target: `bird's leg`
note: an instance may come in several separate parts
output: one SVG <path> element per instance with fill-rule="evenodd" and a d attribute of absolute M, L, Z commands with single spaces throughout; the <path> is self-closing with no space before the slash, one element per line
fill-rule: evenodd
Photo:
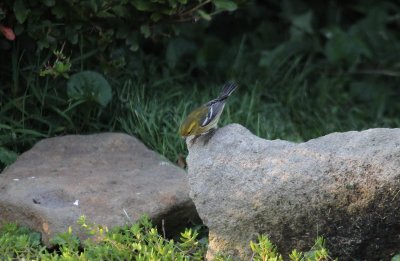
<path fill-rule="evenodd" d="M 203 145 L 209 144 L 208 143 L 211 138 L 212 138 L 215 133 L 217 129 L 218 128 L 214 128 L 210 129 L 204 136 L 206 137 L 204 137 L 204 141 Z"/>
<path fill-rule="evenodd" d="M 191 139 L 190 143 L 191 147 L 201 135 L 195 135 L 193 139 Z"/>

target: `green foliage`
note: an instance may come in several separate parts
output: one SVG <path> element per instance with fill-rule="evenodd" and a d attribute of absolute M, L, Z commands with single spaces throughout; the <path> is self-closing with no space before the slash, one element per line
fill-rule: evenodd
<path fill-rule="evenodd" d="M 399 7 L 388 1 L 374 2 L 368 1 L 351 6 L 344 5 L 334 2 L 335 8 L 329 7 L 324 8 L 322 12 L 320 4 L 315 1 L 298 4 L 290 1 L 280 6 L 284 18 L 289 24 L 289 37 L 272 52 L 280 52 L 282 47 L 286 45 L 291 45 L 294 49 L 291 54 L 307 53 L 318 54 L 318 59 L 314 59 L 317 63 L 322 58 L 328 60 L 329 66 L 347 70 L 353 70 L 358 66 L 372 64 L 375 62 L 387 60 L 387 49 L 396 50 L 400 47 L 396 40 L 399 36 L 397 32 L 391 29 L 392 17 L 397 11 Z M 355 17 L 360 17 L 358 20 L 349 22 L 344 14 L 352 11 Z M 267 61 L 265 57 L 261 57 L 262 65 L 271 65 Z"/>
<path fill-rule="evenodd" d="M 281 254 L 279 254 L 274 244 L 270 241 L 268 237 L 264 235 L 259 235 L 257 241 L 258 242 L 250 241 L 250 248 L 253 254 L 251 260 L 256 261 L 282 261 L 284 260 Z M 314 245 L 311 250 L 304 253 L 297 251 L 299 250 L 294 249 L 289 256 L 289 260 L 294 261 L 324 261 L 333 260 L 329 255 L 328 251 L 325 247 L 325 243 L 323 237 L 318 237 L 316 240 Z M 219 254 L 216 259 L 217 260 L 221 261 L 226 260 L 233 260 L 232 258 Z"/>
<path fill-rule="evenodd" d="M 78 222 L 81 226 L 84 232 L 92 237 L 80 243 L 70 227 L 67 231 L 58 235 L 51 240 L 52 243 L 58 245 L 58 251 L 51 252 L 40 245 L 40 238 L 39 234 L 22 227 L 19 227 L 14 224 L 5 225 L 0 231 L 0 251 L 2 260 L 22 259 L 24 258 L 30 260 L 36 259 L 45 260 L 202 260 L 205 253 L 205 245 L 200 243 L 197 232 L 189 229 L 185 230 L 181 235 L 180 242 L 166 239 L 159 235 L 157 230 L 152 224 L 149 218 L 145 216 L 136 223 L 131 226 L 117 227 L 111 230 L 105 227 L 88 222 L 85 217 L 81 217 Z"/>
<path fill-rule="evenodd" d="M 69 73 L 70 72 L 72 64 L 71 65 L 70 58 L 65 56 L 63 53 L 63 49 L 64 45 L 60 51 L 53 51 L 54 56 L 55 55 L 56 59 L 53 64 L 53 65 L 48 64 L 44 67 L 46 68 L 40 70 L 40 76 L 45 76 L 49 75 L 54 77 L 55 78 L 61 76 L 65 78 L 69 78 L 68 72 Z"/>
<path fill-rule="evenodd" d="M 6 149 L 8 148 L 0 147 L 0 162 L 5 165 L 9 165 L 13 163 L 17 158 L 18 154 L 13 151 Z"/>
<path fill-rule="evenodd" d="M 218 10 L 222 10 L 233 11 L 237 9 L 237 5 L 234 1 L 228 0 L 217 0 L 213 2 L 215 3 L 214 4 L 217 9 Z"/>
<path fill-rule="evenodd" d="M 91 71 L 84 71 L 72 74 L 67 81 L 65 77 L 57 79 L 52 79 L 46 78 L 44 82 L 38 75 L 34 76 L 30 74 L 24 95 L 16 99 L 4 95 L 4 91 L 0 90 L 1 96 L 0 116 L 1 120 L 0 129 L 0 143 L 2 148 L 0 152 L 0 162 L 7 165 L 13 162 L 16 156 L 15 151 L 22 151 L 16 148 L 25 148 L 41 138 L 71 132 L 83 131 L 89 128 L 98 128 L 93 125 L 93 120 L 101 118 L 104 112 L 104 108 L 112 100 L 112 92 L 111 87 L 107 80 L 99 73 Z"/>
<path fill-rule="evenodd" d="M 107 227 L 89 222 L 84 215 L 77 220 L 82 232 L 90 237 L 82 242 L 74 235 L 71 227 L 65 232 L 57 235 L 50 241 L 57 246 L 57 251 L 50 251 L 40 244 L 40 234 L 29 229 L 12 223 L 4 224 L 0 230 L 0 256 L 2 260 L 78 260 L 186 260 L 204 260 L 207 246 L 205 242 L 199 239 L 198 231 L 191 229 L 186 229 L 180 235 L 179 242 L 161 237 L 148 216 L 144 216 L 132 225 L 114 228 L 109 230 Z M 277 261 L 284 260 L 282 256 L 266 235 L 259 235 L 257 241 L 250 241 L 249 246 L 252 252 L 252 261 Z M 289 260 L 296 261 L 324 261 L 333 260 L 325 246 L 325 240 L 319 236 L 309 251 L 305 252 L 293 250 L 289 256 Z M 215 261 L 234 260 L 232 256 L 218 254 Z M 395 255 L 391 260 L 398 260 L 399 255 Z"/>
<path fill-rule="evenodd" d="M 112 95 L 111 87 L 106 79 L 100 74 L 96 72 L 90 71 L 82 71 L 84 72 L 77 73 L 71 76 L 67 83 L 67 93 L 70 99 L 78 101 L 94 101 L 104 107 L 111 101 Z"/>
<path fill-rule="evenodd" d="M 283 259 L 281 255 L 277 253 L 276 249 L 270 240 L 264 235 L 260 235 L 258 238 L 258 242 L 256 244 L 254 241 L 250 241 L 250 247 L 253 253 L 254 253 L 253 258 L 253 260 L 258 261 L 283 261 Z"/>
<path fill-rule="evenodd" d="M 57 245 L 59 246 L 61 250 L 60 250 L 63 254 L 67 253 L 72 254 L 75 252 L 78 252 L 80 242 L 79 238 L 75 236 L 72 232 L 72 228 L 70 227 L 69 226 L 68 231 L 58 234 L 53 238 L 50 241 L 51 244 Z"/>
<path fill-rule="evenodd" d="M 91 260 L 107 259 L 138 260 L 202 260 L 205 251 L 204 246 L 198 244 L 197 238 L 197 233 L 190 230 L 183 232 L 181 238 L 181 242 L 175 242 L 172 240 L 168 240 L 159 235 L 156 228 L 152 224 L 148 217 L 144 217 L 135 224 L 130 227 L 126 227 L 116 228 L 110 231 L 105 227 L 100 226 L 88 223 L 83 216 L 79 222 L 89 235 L 95 236 L 96 242 L 91 239 L 86 240 L 83 244 L 84 248 L 83 252 L 80 254 L 80 258 Z"/>
<path fill-rule="evenodd" d="M 20 260 L 24 258 L 30 260 L 36 257 L 36 253 L 41 252 L 44 248 L 40 244 L 41 237 L 39 233 L 32 231 L 25 227 L 19 226 L 13 223 L 7 223 L 9 224 L 4 224 L 0 230 L 0 256 L 2 260 L 9 260 L 16 259 Z"/>
<path fill-rule="evenodd" d="M 308 261 L 330 260 L 332 260 L 327 249 L 325 247 L 325 240 L 321 236 L 316 239 L 316 240 L 314 245 L 311 250 L 305 253 L 304 254 L 302 258 L 302 253 L 297 252 L 293 251 L 291 255 L 291 259 L 292 258 L 294 257 L 298 259 L 293 259 L 293 261 L 301 260 L 304 259 Z"/>
<path fill-rule="evenodd" d="M 182 0 L 134 0 L 130 1 L 122 0 L 114 0 L 98 1 L 90 0 L 80 1 L 76 0 L 70 1 L 39 0 L 27 1 L 19 0 L 15 1 L 7 0 L 0 7 L 0 20 L 15 21 L 14 29 L 18 36 L 23 37 L 28 36 L 36 42 L 38 49 L 55 48 L 64 42 L 75 45 L 82 41 L 94 48 L 109 49 L 118 46 L 114 39 L 121 41 L 131 50 L 138 50 L 141 39 L 148 38 L 154 38 L 174 33 L 173 23 L 200 19 L 206 16 L 210 18 L 215 14 L 222 11 L 233 11 L 238 7 L 234 0 L 204 0 L 200 1 Z M 211 10 L 207 6 L 212 6 Z"/>

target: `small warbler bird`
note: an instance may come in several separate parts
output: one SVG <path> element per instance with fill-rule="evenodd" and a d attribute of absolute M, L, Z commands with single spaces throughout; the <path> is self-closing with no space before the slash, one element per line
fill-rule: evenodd
<path fill-rule="evenodd" d="M 197 108 L 190 113 L 180 127 L 179 132 L 181 136 L 186 137 L 194 135 L 195 137 L 190 141 L 193 145 L 196 139 L 202 135 L 208 134 L 209 138 L 205 142 L 206 144 L 215 131 L 220 117 L 225 105 L 227 99 L 237 87 L 237 83 L 229 82 L 224 85 L 220 94 L 218 97 Z"/>

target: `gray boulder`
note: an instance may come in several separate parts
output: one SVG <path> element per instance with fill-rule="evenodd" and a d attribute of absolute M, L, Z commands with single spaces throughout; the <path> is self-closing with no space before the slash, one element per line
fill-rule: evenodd
<path fill-rule="evenodd" d="M 0 224 L 5 221 L 15 221 L 42 233 L 42 237 L 46 245 L 55 233 L 65 232 L 71 224 L 80 237 L 84 237 L 75 223 L 81 215 L 85 215 L 92 222 L 110 227 L 133 222 L 146 213 L 158 224 L 164 219 L 166 233 L 172 233 L 192 220 L 196 220 L 198 216 L 192 201 L 189 197 L 189 190 L 186 172 L 172 164 L 147 148 L 135 138 L 124 134 L 105 133 L 92 135 L 72 135 L 47 139 L 40 141 L 30 150 L 20 156 L 16 162 L 0 174 Z"/>
<path fill-rule="evenodd" d="M 211 259 L 219 252 L 246 260 L 250 260 L 249 240 L 255 240 L 258 233 L 267 234 L 278 247 L 279 251 L 287 254 L 294 248 L 305 251 L 311 248 L 317 236 L 324 236 L 332 256 L 347 260 L 354 258 L 365 260 L 388 259 L 400 250 L 400 129 L 372 129 L 360 132 L 334 133 L 299 144 L 280 140 L 269 141 L 259 138 L 240 125 L 232 124 L 218 130 L 206 146 L 201 138 L 192 146 L 188 143 L 189 153 L 187 160 L 191 195 L 200 216 L 209 229 L 209 246 L 207 258 Z"/>

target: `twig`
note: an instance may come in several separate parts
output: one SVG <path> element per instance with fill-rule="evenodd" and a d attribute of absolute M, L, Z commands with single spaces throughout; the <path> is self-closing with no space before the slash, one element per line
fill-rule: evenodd
<path fill-rule="evenodd" d="M 179 16 L 185 16 L 192 13 L 193 12 L 198 9 L 207 4 L 211 2 L 211 0 L 207 0 L 203 2 L 184 12 L 179 14 Z"/>
<path fill-rule="evenodd" d="M 166 220 L 162 219 L 162 227 L 163 237 L 166 238 L 165 225 L 165 221 Z"/>
<path fill-rule="evenodd" d="M 132 222 L 132 221 L 125 209 L 124 207 L 123 210 L 123 211 L 125 215 L 129 221 L 131 224 Z"/>
<path fill-rule="evenodd" d="M 394 196 L 392 200 L 392 203 L 394 201 L 398 194 L 399 194 L 400 190 L 398 190 Z"/>

